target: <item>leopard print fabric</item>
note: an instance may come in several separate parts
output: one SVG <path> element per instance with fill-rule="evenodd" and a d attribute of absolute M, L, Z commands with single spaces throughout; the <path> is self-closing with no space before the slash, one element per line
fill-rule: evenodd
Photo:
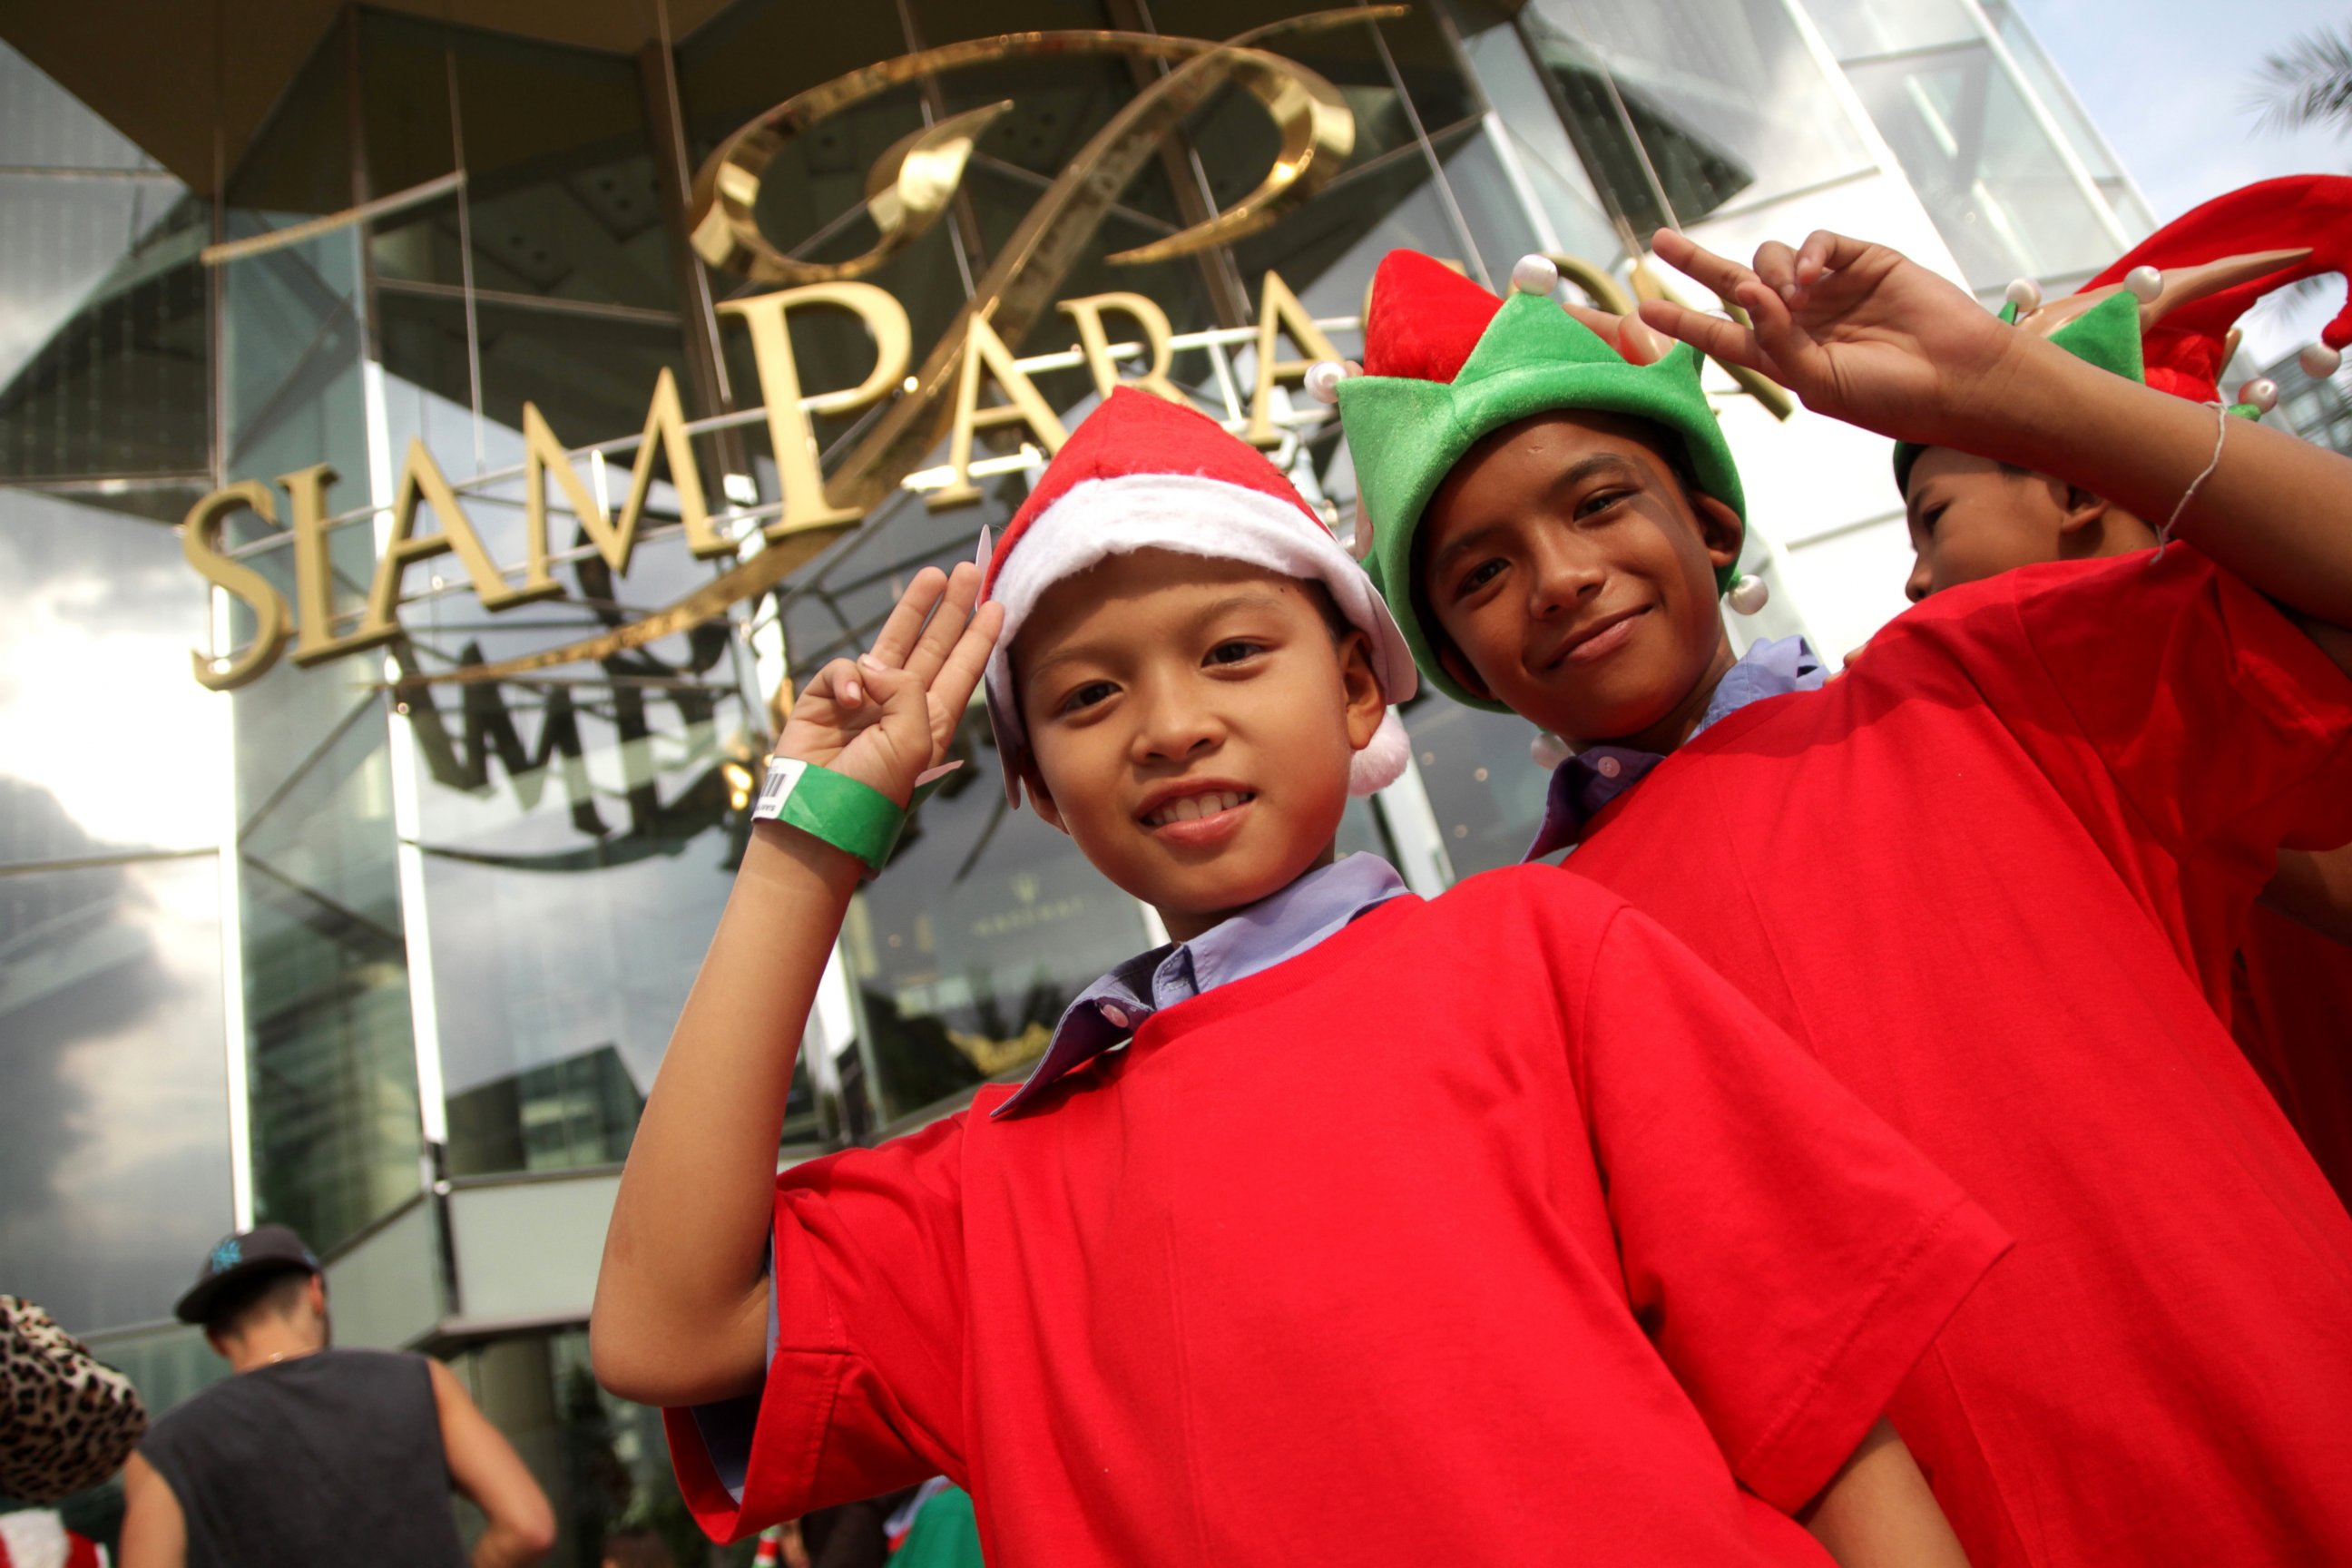
<path fill-rule="evenodd" d="M 126 1375 L 100 1363 L 38 1306 L 13 1296 L 0 1295 L 0 1493 L 25 1502 L 47 1503 L 105 1479 L 120 1468 L 145 1432 L 147 1414 Z"/>

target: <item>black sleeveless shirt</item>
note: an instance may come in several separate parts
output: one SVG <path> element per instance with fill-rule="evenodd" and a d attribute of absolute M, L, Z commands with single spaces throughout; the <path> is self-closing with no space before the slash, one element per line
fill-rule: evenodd
<path fill-rule="evenodd" d="M 328 1350 L 230 1376 L 174 1409 L 152 1426 L 139 1450 L 170 1485 L 185 1520 L 188 1568 L 315 1568 L 327 1563 L 352 1568 L 465 1568 L 428 1363 L 419 1355 L 361 1350 Z"/>

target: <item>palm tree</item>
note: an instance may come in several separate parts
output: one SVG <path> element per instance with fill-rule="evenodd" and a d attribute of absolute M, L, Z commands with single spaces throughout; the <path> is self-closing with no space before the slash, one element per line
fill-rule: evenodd
<path fill-rule="evenodd" d="M 2331 127 L 2340 135 L 2352 132 L 2352 22 L 2334 30 L 2323 28 L 2295 38 L 2286 49 L 2269 55 L 2257 77 L 2252 106 L 2261 110 L 2263 129 L 2284 132 L 2316 126 Z"/>

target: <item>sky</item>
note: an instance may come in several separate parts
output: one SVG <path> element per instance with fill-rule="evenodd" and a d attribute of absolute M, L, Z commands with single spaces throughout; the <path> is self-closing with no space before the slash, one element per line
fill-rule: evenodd
<path fill-rule="evenodd" d="M 2159 224 L 2231 188 L 2260 179 L 2297 173 L 2352 173 L 2352 142 L 2323 130 L 2284 134 L 2261 129 L 2259 110 L 2248 104 L 2265 58 L 2301 35 L 2352 22 L 2352 4 L 2343 0 L 2269 0 L 2224 5 L 2210 0 L 2013 0 L 2147 199 Z M 2249 350 L 2267 361 L 2309 342 L 2345 297 L 2323 295 L 2266 302 L 2244 321 Z"/>

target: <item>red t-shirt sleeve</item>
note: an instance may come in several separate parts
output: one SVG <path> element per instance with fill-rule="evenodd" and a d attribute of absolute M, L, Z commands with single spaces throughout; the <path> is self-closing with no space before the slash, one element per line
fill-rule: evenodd
<path fill-rule="evenodd" d="M 2352 839 L 2352 680 L 2266 597 L 2189 548 L 2175 544 L 2158 556 L 2134 555 L 2084 569 L 2013 573 L 2016 611 L 2024 637 L 2067 710 L 2139 820 L 2181 860 L 2214 854 L 2266 880 L 2277 847 L 2330 848 Z"/>
<path fill-rule="evenodd" d="M 772 1239 L 775 1344 L 761 1389 L 740 1502 L 721 1479 L 688 1410 L 665 1412 L 674 1462 L 684 1497 L 708 1533 L 724 1542 L 815 1509 L 868 1497 L 943 1473 L 960 1481 L 965 1473 L 962 1400 L 966 1282 L 962 1248 L 961 1168 L 965 1117 L 961 1114 L 872 1149 L 850 1150 L 790 1169 L 778 1177 Z"/>
<path fill-rule="evenodd" d="M 1886 1407 L 1894 1390 L 1966 1295 L 2011 1243 L 1990 1216 L 1712 971 L 1645 915 L 1621 909 L 1597 947 L 1582 998 L 1564 997 L 1570 1017 L 1580 1016 L 1580 1086 L 1633 1306 L 1663 1358 L 1694 1402 L 1740 1480 L 1769 1503 L 1792 1513 L 1821 1490 Z"/>

